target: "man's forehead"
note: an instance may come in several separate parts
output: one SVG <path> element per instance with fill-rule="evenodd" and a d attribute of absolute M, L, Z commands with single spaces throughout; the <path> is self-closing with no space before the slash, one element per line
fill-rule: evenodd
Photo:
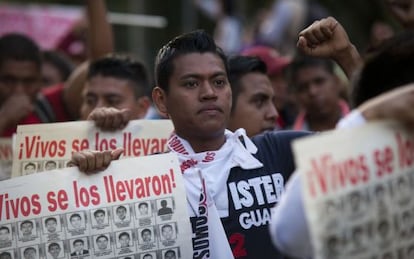
<path fill-rule="evenodd" d="M 210 76 L 223 75 L 227 76 L 225 65 L 222 59 L 218 55 L 213 53 L 208 52 L 206 53 L 190 53 L 181 55 L 175 58 L 173 62 L 174 67 L 173 74 L 174 75 L 180 78 L 189 77 Z"/>
<path fill-rule="evenodd" d="M 19 75 L 34 74 L 40 76 L 40 66 L 38 66 L 36 62 L 28 60 L 21 60 L 9 59 L 0 63 L 0 74 L 5 74 L 5 73 L 13 75 Z"/>

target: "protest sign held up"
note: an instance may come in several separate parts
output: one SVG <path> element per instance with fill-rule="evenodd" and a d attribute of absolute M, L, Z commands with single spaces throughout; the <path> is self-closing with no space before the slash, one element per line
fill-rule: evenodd
<path fill-rule="evenodd" d="M 14 258 L 24 258 L 24 254 L 30 252 L 36 253 L 37 258 L 72 258 L 76 256 L 84 258 L 122 258 L 127 255 L 137 259 L 148 253 L 160 258 L 171 249 L 180 258 L 192 258 L 191 230 L 181 172 L 176 155 L 170 153 L 143 157 L 123 159 L 114 162 L 103 172 L 90 176 L 80 173 L 75 167 L 62 169 L 14 178 L 0 182 L 0 232 L 5 232 L 5 239 L 0 241 L 0 254 L 9 253 Z M 51 253 L 56 253 L 59 257 L 53 257 Z"/>
<path fill-rule="evenodd" d="M 162 153 L 166 151 L 166 143 L 173 130 L 173 126 L 170 120 L 137 120 L 129 122 L 128 126 L 122 130 L 111 132 L 104 132 L 95 127 L 93 122 L 86 121 L 29 125 L 22 125 L 18 127 L 16 137 L 16 147 L 14 151 L 12 176 L 14 177 L 57 168 L 62 168 L 66 166 L 66 162 L 70 160 L 72 153 L 84 150 L 112 150 L 120 147 L 124 149 L 123 158 L 142 156 L 158 153 Z"/>
<path fill-rule="evenodd" d="M 355 258 L 414 258 L 414 203 L 411 197 L 414 195 L 414 137 L 411 132 L 392 122 L 379 122 L 366 125 L 360 128 L 348 130 L 338 130 L 295 142 L 294 147 L 297 166 L 302 174 L 306 215 L 315 252 L 315 258 L 328 259 L 336 258 L 340 259 Z M 324 147 L 317 150 L 318 145 Z"/>

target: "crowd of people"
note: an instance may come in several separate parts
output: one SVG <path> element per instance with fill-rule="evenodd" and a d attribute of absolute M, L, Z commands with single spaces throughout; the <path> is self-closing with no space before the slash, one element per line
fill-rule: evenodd
<path fill-rule="evenodd" d="M 414 125 L 414 73 L 414 33 L 408 30 L 414 26 L 414 1 L 386 0 L 389 10 L 405 28 L 404 32 L 389 36 L 370 50 L 369 54 L 361 55 L 351 41 L 342 25 L 332 16 L 315 21 L 301 31 L 296 29 L 295 42 L 282 42 L 280 49 L 269 40 L 276 37 L 276 29 L 266 36 L 263 24 L 261 42 L 235 52 L 234 45 L 230 54 L 222 50 L 213 37 L 201 29 L 181 34 L 164 44 L 155 58 L 155 84 L 152 88 L 147 65 L 134 57 L 116 54 L 113 44 L 112 28 L 106 19 L 106 9 L 104 0 L 85 0 L 89 23 L 89 59 L 75 68 L 59 54 L 43 51 L 28 37 L 16 33 L 0 36 L 0 132 L 3 137 L 11 137 L 18 125 L 76 120 L 94 120 L 97 127 L 107 130 L 123 129 L 132 119 L 170 118 L 175 129 L 171 138 L 181 144 L 178 150 L 176 144 L 168 143 L 170 151 L 176 154 L 181 164 L 190 159 L 198 162 L 183 169 L 190 219 L 194 224 L 199 218 L 200 195 L 203 188 L 199 174 L 206 184 L 206 190 L 218 215 L 226 241 L 221 235 L 209 237 L 209 258 L 308 258 L 312 258 L 313 251 L 303 205 L 300 173 L 295 168 L 291 144 L 293 140 L 310 136 L 315 132 L 354 127 L 374 120 L 393 119 L 412 129 Z M 122 154 L 122 149 L 101 151 L 90 150 L 74 153 L 69 164 L 88 174 L 103 170 Z M 252 226 L 239 221 L 240 215 L 253 212 L 273 217 Z M 101 224 L 106 212 L 97 210 L 95 216 L 97 224 Z M 59 244 L 48 247 L 50 253 L 60 254 Z M 77 255 L 86 253 L 81 240 L 73 247 L 80 247 Z M 104 235 L 101 242 L 104 251 L 109 239 Z M 273 8 L 282 8 L 290 1 L 282 1 Z M 122 237 L 128 246 L 130 238 L 126 232 Z M 172 232 L 172 227 L 165 225 L 162 232 Z M 170 210 L 165 201 L 163 205 L 164 215 Z M 236 241 L 242 237 L 242 248 Z M 202 160 L 212 154 L 214 159 Z M 122 210 L 115 212 L 121 219 Z M 300 0 L 288 4 L 300 5 Z M 146 238 L 152 238 L 149 230 Z"/>

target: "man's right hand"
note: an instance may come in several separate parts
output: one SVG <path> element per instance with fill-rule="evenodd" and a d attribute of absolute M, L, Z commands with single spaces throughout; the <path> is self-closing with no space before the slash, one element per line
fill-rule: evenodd
<path fill-rule="evenodd" d="M 110 150 L 104 151 L 92 151 L 90 150 L 77 152 L 73 154 L 71 160 L 66 164 L 70 167 L 77 166 L 81 172 L 88 174 L 96 173 L 100 171 L 105 170 L 110 164 L 112 160 L 116 160 L 120 157 L 123 152 L 123 148 L 119 148 L 111 151 Z"/>
<path fill-rule="evenodd" d="M 112 107 L 100 107 L 94 109 L 89 115 L 87 119 L 94 121 L 96 126 L 102 130 L 107 131 L 112 131 L 119 130 L 125 128 L 131 118 L 130 110 L 124 109 L 120 110 Z"/>
<path fill-rule="evenodd" d="M 297 44 L 298 49 L 302 51 L 305 54 L 311 56 L 325 58 L 331 58 L 337 62 L 341 66 L 349 78 L 361 62 L 360 56 L 354 45 L 350 41 L 346 32 L 340 23 L 334 17 L 329 17 L 314 22 L 314 23 L 299 33 L 299 38 Z"/>

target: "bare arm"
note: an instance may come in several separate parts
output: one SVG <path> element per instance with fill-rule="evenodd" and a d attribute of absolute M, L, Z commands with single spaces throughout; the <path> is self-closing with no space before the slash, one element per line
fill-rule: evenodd
<path fill-rule="evenodd" d="M 86 82 L 86 78 L 88 65 L 88 61 L 94 60 L 114 51 L 113 35 L 112 28 L 107 19 L 105 0 L 85 0 L 87 8 L 88 28 L 88 36 L 87 40 L 88 50 L 88 59 L 90 59 L 79 66 L 75 70 L 70 77 L 65 83 L 65 87 L 63 95 L 63 99 L 66 107 L 70 114 L 74 118 L 79 118 L 79 108 L 80 110 L 82 100 L 81 95 L 84 83 Z"/>
<path fill-rule="evenodd" d="M 87 6 L 88 28 L 88 52 L 89 59 L 93 60 L 103 56 L 109 53 L 114 51 L 114 42 L 112 28 L 107 19 L 107 9 L 104 0 L 86 0 Z"/>
<path fill-rule="evenodd" d="M 297 45 L 299 49 L 307 55 L 318 57 L 331 58 L 337 62 L 342 68 L 348 77 L 349 79 L 356 69 L 361 65 L 362 61 L 360 56 L 355 46 L 351 43 L 347 34 L 341 24 L 332 17 L 330 17 L 317 21 L 299 33 L 299 37 Z"/>
<path fill-rule="evenodd" d="M 405 125 L 411 129 L 414 129 L 414 114 L 413 110 L 414 104 L 414 84 L 410 84 L 391 91 L 387 92 L 369 100 L 358 107 L 358 109 L 367 121 L 386 119 L 390 119 L 397 120 Z"/>

